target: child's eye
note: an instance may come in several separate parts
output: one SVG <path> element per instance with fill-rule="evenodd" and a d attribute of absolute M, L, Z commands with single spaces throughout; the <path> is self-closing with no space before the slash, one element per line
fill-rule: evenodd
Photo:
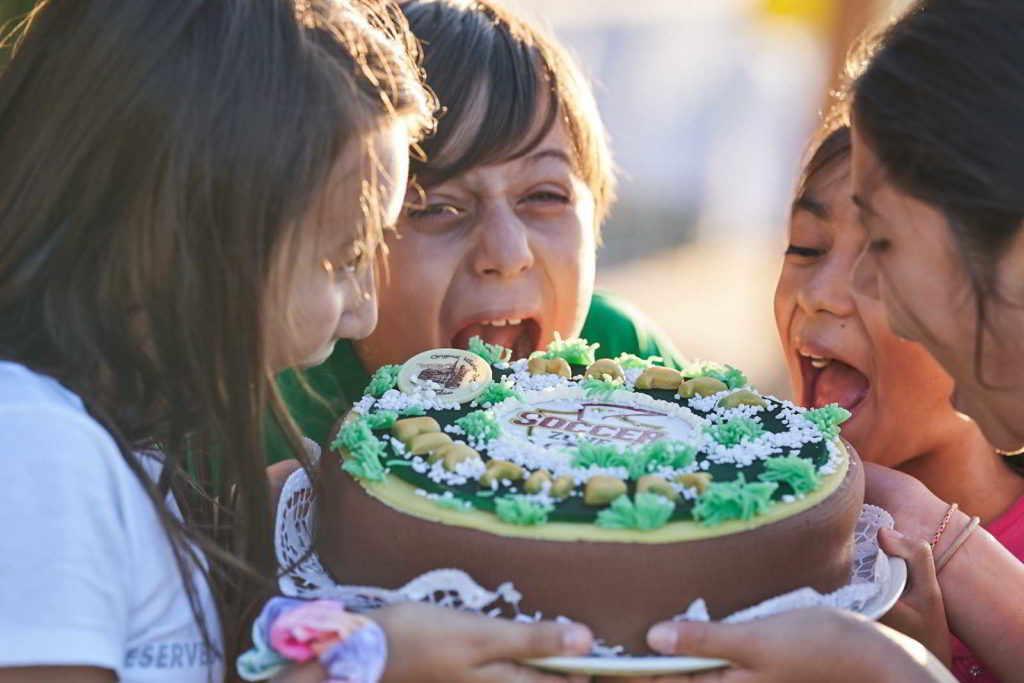
<path fill-rule="evenodd" d="M 456 216 L 461 213 L 460 209 L 450 204 L 440 203 L 408 206 L 406 210 L 407 217 L 414 220 L 421 219 L 432 219 Z"/>
<path fill-rule="evenodd" d="M 567 204 L 570 202 L 570 198 L 563 194 L 547 190 L 542 190 L 531 193 L 525 197 L 525 201 L 538 202 L 553 202 L 563 204 Z"/>
<path fill-rule="evenodd" d="M 801 246 L 793 244 L 789 244 L 785 252 L 786 255 L 793 255 L 803 257 L 812 258 L 820 256 L 824 254 L 824 250 Z"/>

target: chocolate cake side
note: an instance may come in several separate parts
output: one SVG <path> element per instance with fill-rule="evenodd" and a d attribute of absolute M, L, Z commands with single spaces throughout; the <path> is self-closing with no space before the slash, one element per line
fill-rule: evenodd
<path fill-rule="evenodd" d="M 693 599 L 704 598 L 714 619 L 806 585 L 826 593 L 848 583 L 852 569 L 853 533 L 863 504 L 863 469 L 854 452 L 850 451 L 850 465 L 841 483 L 827 498 L 807 510 L 751 530 L 707 539 L 666 543 L 558 541 L 506 536 L 432 521 L 398 511 L 368 493 L 359 482 L 341 470 L 338 455 L 326 450 L 321 462 L 325 493 L 317 508 L 317 550 L 324 565 L 339 583 L 396 588 L 424 573 L 439 568 L 461 568 L 488 590 L 510 580 L 524 596 L 519 608 L 525 613 L 541 612 L 546 618 L 564 616 L 589 625 L 606 644 L 623 646 L 632 654 L 648 653 L 644 637 L 649 625 L 684 611 Z"/>

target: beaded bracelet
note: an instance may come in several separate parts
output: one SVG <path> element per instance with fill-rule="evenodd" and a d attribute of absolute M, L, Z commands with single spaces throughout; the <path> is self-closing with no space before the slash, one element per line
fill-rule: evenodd
<path fill-rule="evenodd" d="M 968 538 L 980 524 L 980 517 L 974 516 L 959 536 L 955 539 L 953 543 L 935 562 L 936 573 L 938 573 L 950 560 L 955 552 L 965 543 Z"/>
<path fill-rule="evenodd" d="M 947 527 L 953 515 L 958 510 L 958 504 L 954 501 L 950 506 L 936 531 L 933 535 L 930 541 L 930 548 L 934 551 L 943 533 Z"/>
<path fill-rule="evenodd" d="M 237 669 L 240 677 L 248 681 L 258 681 L 270 678 L 292 664 L 302 664 L 317 658 L 326 673 L 325 683 L 377 683 L 383 671 L 387 656 L 386 638 L 380 626 L 366 617 L 346 612 L 340 602 L 332 600 L 308 601 L 275 596 L 267 603 L 253 625 L 252 634 L 253 647 L 237 659 Z"/>

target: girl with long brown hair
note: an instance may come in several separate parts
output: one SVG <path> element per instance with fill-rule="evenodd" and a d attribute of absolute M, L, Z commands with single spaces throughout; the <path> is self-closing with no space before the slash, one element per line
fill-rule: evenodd
<path fill-rule="evenodd" d="M 206 681 L 230 673 L 244 616 L 273 586 L 272 516 L 261 444 L 266 421 L 299 439 L 273 391 L 273 371 L 321 361 L 339 338 L 365 337 L 375 325 L 374 262 L 383 228 L 396 219 L 406 182 L 409 143 L 430 123 L 431 98 L 423 88 L 409 37 L 398 12 L 368 0 L 344 3 L 315 0 L 86 0 L 42 3 L 31 15 L 12 59 L 0 78 L 0 461 L 4 470 L 0 512 L 0 681 Z"/>

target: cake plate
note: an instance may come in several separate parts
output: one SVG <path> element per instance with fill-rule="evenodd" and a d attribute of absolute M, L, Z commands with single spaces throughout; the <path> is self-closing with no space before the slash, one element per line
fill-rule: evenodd
<path fill-rule="evenodd" d="M 714 658 L 677 656 L 610 657 L 583 656 L 579 657 L 556 657 L 528 660 L 522 662 L 536 668 L 559 673 L 617 677 L 691 674 L 724 668 L 730 665 L 726 660 Z M 907 580 L 907 564 L 901 557 L 887 556 L 890 572 L 890 578 L 887 589 L 865 603 L 858 612 L 870 619 L 877 620 L 886 614 L 897 601 L 905 589 Z"/>

